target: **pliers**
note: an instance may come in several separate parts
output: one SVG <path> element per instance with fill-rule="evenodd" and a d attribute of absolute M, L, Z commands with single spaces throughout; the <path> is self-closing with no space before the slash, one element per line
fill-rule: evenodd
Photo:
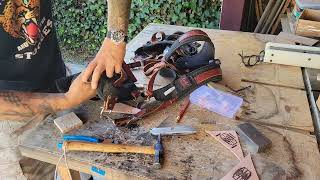
<path fill-rule="evenodd" d="M 99 143 L 103 142 L 103 140 L 95 137 L 90 136 L 74 135 L 64 135 L 62 139 L 63 139 L 63 140 L 62 144 L 61 142 L 57 144 L 58 149 L 62 149 L 63 145 L 63 142 L 73 141 L 84 142 Z"/>

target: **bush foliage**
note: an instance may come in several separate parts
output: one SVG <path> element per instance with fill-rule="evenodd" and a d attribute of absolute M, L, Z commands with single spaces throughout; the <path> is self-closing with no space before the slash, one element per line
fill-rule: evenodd
<path fill-rule="evenodd" d="M 54 16 L 56 20 L 56 27 L 59 40 L 63 48 L 74 51 L 91 52 L 88 54 L 94 54 L 100 46 L 102 41 L 106 35 L 107 29 L 107 0 L 54 0 Z M 129 39 L 133 37 L 143 29 L 148 23 L 158 23 L 171 24 L 196 27 L 213 28 L 218 28 L 220 12 L 220 1 L 208 0 L 132 0 L 129 30 Z"/>

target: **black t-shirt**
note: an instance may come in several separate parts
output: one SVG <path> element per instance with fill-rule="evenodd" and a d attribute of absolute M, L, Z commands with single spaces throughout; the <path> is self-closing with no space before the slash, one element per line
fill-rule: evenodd
<path fill-rule="evenodd" d="M 65 66 L 62 60 L 58 45 L 51 12 L 51 1 L 45 0 L 0 0 L 0 89 L 14 90 L 37 91 L 46 89 L 51 86 L 55 80 L 64 76 L 65 76 Z"/>

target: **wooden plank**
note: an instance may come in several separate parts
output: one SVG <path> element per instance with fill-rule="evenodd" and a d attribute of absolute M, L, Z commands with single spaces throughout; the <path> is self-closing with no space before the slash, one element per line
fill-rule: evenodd
<path fill-rule="evenodd" d="M 259 20 L 261 17 L 259 6 L 259 1 L 257 0 L 255 2 L 255 9 L 257 21 L 259 21 Z"/>
<path fill-rule="evenodd" d="M 272 9 L 273 3 L 274 5 L 275 0 L 270 0 L 267 5 L 257 25 L 254 31 L 256 33 L 262 32 L 261 31 Z"/>
<path fill-rule="evenodd" d="M 286 11 L 287 13 L 286 12 L 287 16 L 287 17 L 289 24 L 289 25 L 291 32 L 295 34 L 295 20 L 296 19 L 292 18 L 291 12 L 288 8 Z"/>
<path fill-rule="evenodd" d="M 291 1 L 293 0 L 286 0 L 286 2 L 282 8 L 280 13 L 279 16 L 278 16 L 276 21 L 272 29 L 271 34 L 274 34 L 277 29 L 278 26 L 280 22 L 280 20 L 283 14 L 285 13 L 289 6 Z"/>
<path fill-rule="evenodd" d="M 300 19 L 296 25 L 295 33 L 298 35 L 310 37 L 320 37 L 320 33 L 319 31 L 320 27 L 320 23 L 318 22 L 308 20 L 304 20 Z"/>
<path fill-rule="evenodd" d="M 284 17 L 281 17 L 281 19 L 282 31 L 287 33 L 291 33 L 291 29 L 289 24 L 288 19 L 285 15 Z"/>
<path fill-rule="evenodd" d="M 272 27 L 273 21 L 277 15 L 277 12 L 281 11 L 280 10 L 281 5 L 283 4 L 284 0 L 277 0 L 271 11 L 268 15 L 268 17 L 261 31 L 260 32 L 260 33 L 265 34 L 269 33 L 268 32 L 269 27 Z"/>
<path fill-rule="evenodd" d="M 254 67 L 248 68 L 243 65 L 240 57 L 238 54 L 243 52 L 244 55 L 248 55 L 259 54 L 264 48 L 266 42 L 275 41 L 276 36 L 230 31 L 224 31 L 212 29 L 201 29 L 209 34 L 215 45 L 216 51 L 216 58 L 220 59 L 222 63 L 223 79 L 223 83 L 236 89 L 240 88 L 240 83 L 241 79 L 247 81 L 257 82 L 274 85 L 278 85 L 300 89 L 304 89 L 304 84 L 302 76 L 301 69 L 297 67 L 284 66 L 271 64 L 261 64 Z M 188 27 L 154 24 L 150 24 L 129 43 L 127 47 L 126 61 L 129 61 L 134 55 L 134 51 L 148 41 L 152 34 L 159 31 L 163 31 L 167 33 L 172 33 L 178 31 L 187 31 L 195 28 Z M 143 84 L 146 79 L 144 78 L 139 81 Z"/>
<path fill-rule="evenodd" d="M 244 98 L 245 102 L 242 108 L 241 113 L 239 113 L 237 118 L 238 120 L 251 122 L 263 125 L 267 125 L 273 127 L 280 127 L 305 134 L 309 134 L 314 131 L 312 118 L 310 113 L 309 106 L 307 98 L 305 91 L 301 90 L 283 87 L 266 85 L 262 84 L 252 83 L 247 83 L 243 82 L 242 87 L 251 87 L 239 94 Z M 211 84 L 209 85 L 227 92 L 233 92 L 229 89 L 218 84 Z"/>
<path fill-rule="evenodd" d="M 57 171 L 61 179 L 62 180 L 72 180 L 71 173 L 67 167 L 63 166 L 58 166 L 57 169 Z"/>
<path fill-rule="evenodd" d="M 230 171 L 239 161 L 233 154 L 217 141 L 206 133 L 205 130 L 213 131 L 230 130 L 234 129 L 242 121 L 237 121 L 226 118 L 205 110 L 195 105 L 191 105 L 186 114 L 183 124 L 195 127 L 199 132 L 189 136 L 175 136 L 162 138 L 165 149 L 165 161 L 161 170 L 156 170 L 152 168 L 153 160 L 153 156 L 130 154 L 95 153 L 75 152 L 68 153 L 68 163 L 71 168 L 93 174 L 88 168 L 83 169 L 83 167 L 95 166 L 102 169 L 106 169 L 107 179 L 125 179 L 124 176 L 130 174 L 131 179 L 139 178 L 143 177 L 149 179 L 220 179 Z M 314 136 L 285 128 L 281 127 L 278 128 L 274 127 L 258 125 L 254 123 L 257 129 L 272 141 L 273 145 L 266 153 L 254 154 L 252 158 L 260 179 L 276 179 L 280 177 L 286 179 L 313 179 L 320 176 L 318 165 L 320 157 Z M 121 130 L 112 128 L 112 122 L 103 120 L 99 121 L 92 116 L 84 128 L 74 133 L 86 135 L 94 135 L 98 134 L 107 137 L 112 137 L 116 142 L 149 145 L 153 144 L 155 141 L 144 127 L 159 120 L 162 117 L 169 115 L 169 118 L 162 122 L 162 126 L 171 126 L 175 125 L 174 118 L 179 109 L 178 105 L 172 107 L 149 118 L 142 120 L 138 128 Z M 53 128 L 54 127 L 49 118 L 31 134 L 28 138 L 24 140 L 21 150 L 24 156 L 47 160 L 57 153 L 56 152 L 55 144 L 59 140 L 60 136 L 57 130 Z M 240 137 L 240 143 L 246 156 L 248 153 L 248 146 Z M 97 119 L 99 110 L 94 107 L 88 107 L 88 111 L 93 112 Z M 283 117 L 277 116 L 279 122 Z"/>
<path fill-rule="evenodd" d="M 284 32 L 280 32 L 278 36 L 277 34 L 276 40 L 280 40 L 278 39 L 284 40 L 288 40 L 293 42 L 298 43 L 303 45 L 312 46 L 319 42 L 319 40 L 311 38 L 309 38 L 301 36 L 295 35 L 291 33 Z"/>
<path fill-rule="evenodd" d="M 260 17 L 263 13 L 263 5 L 262 0 L 257 0 L 258 2 L 259 7 Z"/>
<path fill-rule="evenodd" d="M 249 83 L 246 85 L 251 85 L 252 89 L 251 91 L 246 92 L 246 99 L 250 102 L 247 106 L 242 112 L 240 118 L 246 121 L 253 121 L 259 123 L 266 124 L 272 126 L 276 126 L 299 131 L 299 130 L 303 130 L 307 134 L 314 131 L 313 126 L 312 118 L 310 113 L 309 106 L 305 91 L 301 90 L 292 89 L 288 88 L 264 85 L 260 84 Z"/>

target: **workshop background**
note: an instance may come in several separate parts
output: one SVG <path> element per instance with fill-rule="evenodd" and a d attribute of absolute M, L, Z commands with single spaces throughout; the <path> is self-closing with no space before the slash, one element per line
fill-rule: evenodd
<path fill-rule="evenodd" d="M 215 47 L 214 53 L 207 55 L 209 62 L 214 58 L 216 66 L 205 72 L 205 76 L 218 77 L 215 81 L 221 80 L 221 70 L 224 80 L 220 83 L 210 82 L 194 91 L 190 95 L 163 111 L 137 121 L 128 121 L 125 127 L 115 127 L 123 120 L 111 119 L 109 110 L 104 111 L 106 103 L 102 101 L 88 102 L 82 107 L 88 114 L 75 112 L 47 119 L 21 143 L 20 149 L 23 156 L 54 164 L 62 157 L 55 144 L 71 141 L 75 138 L 84 141 L 83 136 L 89 137 L 89 142 L 99 142 L 80 147 L 77 141 L 71 143 L 77 146 L 74 150 L 99 152 L 70 152 L 64 163 L 70 167 L 60 169 L 60 175 L 66 175 L 70 168 L 78 176 L 78 171 L 109 179 L 131 179 L 141 177 L 160 179 L 229 179 L 241 176 L 248 179 L 297 179 L 318 180 L 320 176 L 319 164 L 320 158 L 319 150 L 320 140 L 320 71 L 319 57 L 320 35 L 320 0 L 184 0 L 133 0 L 129 31 L 131 41 L 127 47 L 127 58 L 134 62 L 142 59 L 139 54 L 134 52 L 148 41 L 152 34 L 163 31 L 168 35 L 178 31 L 189 32 L 192 28 L 186 26 L 209 28 L 202 30 L 209 36 Z M 66 64 L 73 73 L 85 70 L 86 59 L 95 54 L 107 32 L 106 1 L 98 0 L 56 0 L 54 6 L 57 31 L 65 61 L 74 62 Z M 184 133 L 195 132 L 186 137 L 159 137 L 159 128 L 165 128 L 165 133 L 178 134 L 171 129 L 180 125 L 190 127 Z M 147 86 L 151 80 L 143 74 L 141 67 L 133 70 L 137 75 L 139 87 Z M 199 74 L 194 78 L 187 73 L 180 76 L 183 83 L 191 79 L 202 79 Z M 143 154 L 121 154 L 137 151 L 129 151 L 126 145 L 132 145 Z M 155 169 L 154 165 L 160 165 L 160 151 L 164 158 L 162 169 Z M 115 147 L 122 148 L 114 154 L 109 151 Z M 153 85 L 161 86 L 166 83 L 152 81 Z M 70 119 L 74 120 L 73 126 L 66 126 Z M 175 90 L 178 78 L 171 82 Z M 105 113 L 107 117 L 101 117 L 101 112 Z M 149 58 L 162 57 L 158 54 Z M 147 148 L 148 153 L 139 150 Z M 194 41 L 191 47 L 198 46 Z M 175 65 L 178 59 L 172 59 Z M 110 144 L 99 143 L 103 141 Z"/>
<path fill-rule="evenodd" d="M 81 61 L 85 59 L 89 55 L 94 55 L 100 46 L 107 32 L 107 2 L 104 0 L 54 0 L 54 14 L 56 21 L 57 32 L 63 54 L 67 61 L 71 59 Z M 170 24 L 186 26 L 208 28 L 218 28 L 219 26 L 220 12 L 221 2 L 212 0 L 133 0 L 132 3 L 129 30 L 129 39 L 131 39 L 150 23 L 155 23 Z"/>

